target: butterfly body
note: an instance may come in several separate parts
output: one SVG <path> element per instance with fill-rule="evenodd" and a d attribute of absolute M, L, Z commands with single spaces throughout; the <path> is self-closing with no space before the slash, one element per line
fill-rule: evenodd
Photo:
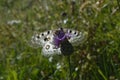
<path fill-rule="evenodd" d="M 38 33 L 32 36 L 31 43 L 33 46 L 38 47 L 42 47 L 42 54 L 46 56 L 57 54 L 61 54 L 68 55 L 72 53 L 73 53 L 74 49 L 73 50 L 73 46 L 78 45 L 82 42 L 85 37 L 85 34 L 82 32 L 80 32 L 75 30 L 69 29 L 65 29 L 61 28 L 59 29 L 46 31 L 41 33 Z"/>

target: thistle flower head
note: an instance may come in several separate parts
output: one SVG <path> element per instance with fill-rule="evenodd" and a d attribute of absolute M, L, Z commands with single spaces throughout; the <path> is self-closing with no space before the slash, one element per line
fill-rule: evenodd
<path fill-rule="evenodd" d="M 60 29 L 55 32 L 54 41 L 54 43 L 57 48 L 60 47 L 61 53 L 64 55 L 71 55 L 69 54 L 73 53 L 74 49 L 73 51 L 73 46 L 72 45 L 68 40 L 66 35 L 65 34 L 65 33 L 61 27 Z"/>
<path fill-rule="evenodd" d="M 62 28 L 60 28 L 60 29 L 55 31 L 54 39 L 54 43 L 56 47 L 59 47 L 61 43 L 62 42 L 66 40 L 65 32 L 64 32 Z"/>

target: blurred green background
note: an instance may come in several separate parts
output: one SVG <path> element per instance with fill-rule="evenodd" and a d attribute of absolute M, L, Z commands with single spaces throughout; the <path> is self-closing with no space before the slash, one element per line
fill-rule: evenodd
<path fill-rule="evenodd" d="M 120 0 L 0 0 L 0 80 L 65 80 L 69 79 L 69 69 L 68 63 L 65 56 L 45 57 L 41 55 L 41 48 L 37 49 L 30 47 L 28 43 L 32 36 L 34 32 L 39 32 L 51 29 L 55 29 L 61 26 L 64 28 L 69 28 L 76 29 L 80 31 L 83 30 L 88 32 L 88 36 L 85 42 L 81 45 L 75 48 L 75 52 L 71 56 L 71 64 L 72 74 L 73 80 L 120 80 Z"/>

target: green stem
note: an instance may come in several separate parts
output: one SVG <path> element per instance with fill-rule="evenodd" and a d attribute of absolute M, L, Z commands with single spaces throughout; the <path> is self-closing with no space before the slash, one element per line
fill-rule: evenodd
<path fill-rule="evenodd" d="M 71 67 L 70 56 L 68 56 L 68 60 L 69 66 L 69 80 L 72 80 L 72 72 Z"/>

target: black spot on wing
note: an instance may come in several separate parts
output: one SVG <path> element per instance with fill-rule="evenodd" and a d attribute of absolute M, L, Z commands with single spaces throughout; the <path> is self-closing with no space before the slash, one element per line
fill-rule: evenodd
<path fill-rule="evenodd" d="M 48 37 L 47 39 L 45 36 L 44 41 L 48 41 Z"/>
<path fill-rule="evenodd" d="M 43 36 L 44 36 L 44 33 L 40 34 Z"/>
<path fill-rule="evenodd" d="M 39 40 L 40 36 L 39 35 L 36 36 Z"/>
<path fill-rule="evenodd" d="M 77 36 L 79 36 L 79 32 L 77 31 L 76 30 L 74 34 Z"/>
<path fill-rule="evenodd" d="M 75 30 L 74 34 L 78 33 L 76 32 Z"/>
<path fill-rule="evenodd" d="M 69 30 L 69 33 L 72 33 L 72 30 Z"/>
<path fill-rule="evenodd" d="M 50 31 L 47 31 L 47 34 L 50 34 Z"/>

